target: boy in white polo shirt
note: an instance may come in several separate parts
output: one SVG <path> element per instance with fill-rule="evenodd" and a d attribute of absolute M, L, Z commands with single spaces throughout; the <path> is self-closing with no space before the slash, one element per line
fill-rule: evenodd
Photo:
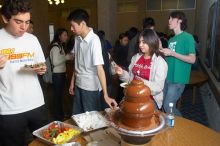
<path fill-rule="evenodd" d="M 0 29 L 0 98 L 0 138 L 1 136 L 0 145 L 3 146 L 25 146 L 25 132 L 28 127 L 31 132 L 35 130 L 46 124 L 47 124 L 47 120 L 46 111 L 44 105 L 44 99 L 42 91 L 40 84 L 38 80 L 37 74 L 41 75 L 45 73 L 47 67 L 41 62 L 46 62 L 40 45 L 37 38 L 33 35 L 26 32 L 30 22 L 30 10 L 31 8 L 29 2 L 25 0 L 13 0 L 5 1 L 1 9 L 1 13 L 3 20 L 5 24 L 4 28 Z M 29 70 L 21 69 L 26 65 L 31 65 L 41 63 L 42 67 L 33 68 Z"/>
<path fill-rule="evenodd" d="M 102 106 L 104 101 L 112 108 L 116 107 L 117 105 L 116 101 L 108 96 L 106 85 L 106 80 L 105 73 L 103 67 L 104 62 L 103 60 L 101 44 L 98 36 L 94 33 L 92 28 L 88 27 L 89 17 L 88 13 L 84 10 L 78 9 L 69 14 L 68 18 L 67 18 L 71 25 L 71 30 L 77 35 L 75 38 L 75 45 L 73 51 L 75 55 L 75 71 L 73 74 L 69 90 L 70 94 L 75 94 L 73 108 L 73 114 L 77 114 L 82 113 L 87 111 L 98 110 L 102 110 Z M 104 98 L 101 96 L 101 90 L 102 90 Z"/>

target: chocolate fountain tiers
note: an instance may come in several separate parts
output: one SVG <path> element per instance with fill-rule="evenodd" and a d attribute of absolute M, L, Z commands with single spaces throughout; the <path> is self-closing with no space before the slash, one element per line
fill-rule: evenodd
<path fill-rule="evenodd" d="M 143 82 L 144 81 L 137 80 L 133 80 L 124 90 L 125 97 L 124 98 L 120 104 L 119 109 L 115 110 L 108 109 L 106 111 L 110 121 L 111 126 L 115 128 L 121 136 L 124 141 L 131 144 L 144 144 L 148 142 L 151 138 L 153 136 L 157 133 L 162 130 L 165 125 L 165 118 L 159 112 L 155 112 L 155 109 L 153 101 L 150 97 L 151 97 L 151 93 L 149 87 L 145 86 Z"/>
<path fill-rule="evenodd" d="M 122 118 L 121 121 L 124 125 L 134 128 L 139 129 L 141 129 L 145 127 L 149 127 L 154 111 L 154 104 L 152 100 L 150 99 L 151 93 L 149 87 L 145 86 L 143 82 L 139 80 L 133 80 L 129 86 L 124 90 L 125 96 L 124 100 L 121 102 L 120 106 Z"/>

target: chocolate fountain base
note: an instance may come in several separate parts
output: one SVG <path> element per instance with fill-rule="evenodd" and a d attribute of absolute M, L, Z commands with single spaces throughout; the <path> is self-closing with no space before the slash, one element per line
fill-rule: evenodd
<path fill-rule="evenodd" d="M 155 119 L 156 120 L 154 121 L 159 121 L 158 125 L 156 125 L 152 128 L 147 130 L 145 129 L 149 127 L 147 127 L 142 130 L 131 129 L 131 128 L 126 126 L 121 123 L 120 118 L 121 117 L 120 114 L 119 110 L 114 111 L 114 110 L 109 109 L 107 110 L 106 108 L 107 117 L 109 118 L 110 124 L 119 134 L 121 137 L 122 141 L 123 141 L 126 143 L 135 145 L 139 146 L 145 144 L 146 144 L 150 141 L 152 137 L 161 131 L 165 126 L 165 117 L 160 113 L 159 113 L 154 117 Z M 127 145 L 123 145 L 121 146 L 125 146 Z M 154 123 L 156 124 L 157 122 L 156 122 Z"/>
<path fill-rule="evenodd" d="M 140 137 L 124 135 L 119 133 L 121 137 L 122 141 L 126 142 L 126 143 L 140 146 L 141 145 L 148 143 L 154 135 L 146 137 L 141 137 L 140 135 Z"/>
<path fill-rule="evenodd" d="M 142 144 L 133 144 L 126 142 L 122 140 L 121 141 L 121 146 L 149 146 L 149 144 L 148 143 Z"/>

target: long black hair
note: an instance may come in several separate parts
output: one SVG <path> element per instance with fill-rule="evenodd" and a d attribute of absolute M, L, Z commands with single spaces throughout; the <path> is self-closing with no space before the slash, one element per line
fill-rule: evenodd
<path fill-rule="evenodd" d="M 54 35 L 53 39 L 50 44 L 48 48 L 48 54 L 50 51 L 53 47 L 53 46 L 57 46 L 60 50 L 60 54 L 62 50 L 62 48 L 66 47 L 65 46 L 65 43 L 62 43 L 60 39 L 60 37 L 64 31 L 65 32 L 68 33 L 68 31 L 64 28 L 61 28 L 57 29 L 57 30 Z M 54 44 L 56 43 L 59 45 Z"/>

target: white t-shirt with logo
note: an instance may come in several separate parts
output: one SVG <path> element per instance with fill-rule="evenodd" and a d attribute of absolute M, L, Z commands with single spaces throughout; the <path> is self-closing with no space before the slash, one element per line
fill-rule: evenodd
<path fill-rule="evenodd" d="M 44 99 L 42 91 L 37 75 L 34 71 L 28 71 L 20 69 L 26 64 L 29 65 L 42 62 L 45 62 L 45 60 L 42 49 L 38 40 L 34 35 L 28 33 L 24 33 L 24 35 L 20 37 L 15 37 L 10 34 L 4 29 L 0 29 L 0 54 L 8 55 L 8 60 L 4 68 L 0 69 L 0 115 L 6 115 L 22 113 L 36 108 L 42 106 L 44 103 Z"/>
<path fill-rule="evenodd" d="M 75 73 L 76 75 L 75 84 L 82 89 L 90 91 L 93 91 L 102 90 L 101 87 L 97 72 L 97 65 L 103 65 L 104 63 L 102 53 L 101 43 L 99 37 L 95 34 L 91 28 L 89 32 L 83 40 L 79 35 L 75 39 L 75 43 L 74 50 L 71 52 L 75 54 Z"/>

